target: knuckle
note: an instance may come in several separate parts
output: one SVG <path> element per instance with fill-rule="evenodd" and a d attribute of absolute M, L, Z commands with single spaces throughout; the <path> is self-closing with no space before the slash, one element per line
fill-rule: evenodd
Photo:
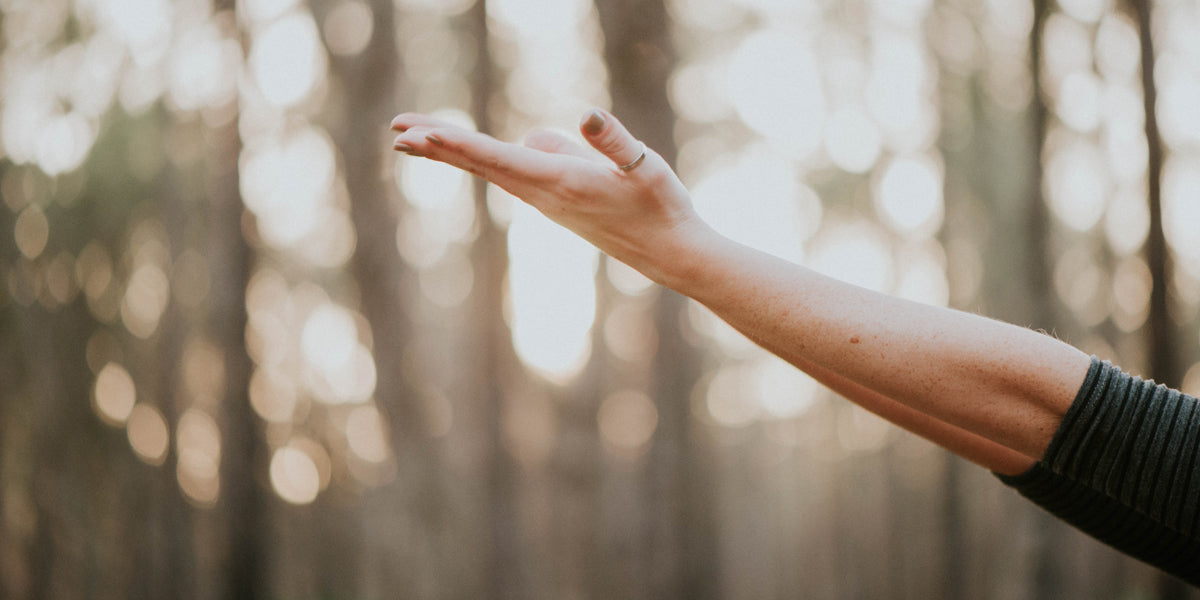
<path fill-rule="evenodd" d="M 601 151 L 610 156 L 619 152 L 627 145 L 625 139 L 617 132 L 609 129 L 600 140 L 600 147 Z"/>
<path fill-rule="evenodd" d="M 483 168 L 489 172 L 496 172 L 504 170 L 504 162 L 498 157 L 488 157 L 483 163 Z"/>
<path fill-rule="evenodd" d="M 574 198 L 586 195 L 586 185 L 582 178 L 574 172 L 568 171 L 559 178 L 558 185 L 562 196 Z"/>

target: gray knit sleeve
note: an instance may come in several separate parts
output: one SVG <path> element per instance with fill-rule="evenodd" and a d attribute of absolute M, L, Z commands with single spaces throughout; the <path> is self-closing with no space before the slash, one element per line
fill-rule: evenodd
<path fill-rule="evenodd" d="M 1130 375 L 1094 357 L 1086 378 L 1041 461 L 1025 474 L 1000 478 L 1033 502 L 1103 542 L 1200 587 L 1200 402 L 1196 398 Z"/>

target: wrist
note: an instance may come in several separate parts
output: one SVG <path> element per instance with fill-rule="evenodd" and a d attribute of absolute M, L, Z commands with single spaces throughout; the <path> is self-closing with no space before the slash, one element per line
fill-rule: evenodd
<path fill-rule="evenodd" d="M 694 217 L 676 225 L 669 235 L 664 237 L 669 241 L 654 250 L 653 255 L 646 258 L 643 274 L 657 283 L 687 296 L 692 296 L 696 291 L 711 268 L 725 238 L 698 217 Z"/>

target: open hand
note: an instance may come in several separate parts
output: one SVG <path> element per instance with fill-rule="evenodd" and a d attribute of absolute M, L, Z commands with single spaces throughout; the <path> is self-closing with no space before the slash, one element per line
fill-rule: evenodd
<path fill-rule="evenodd" d="M 397 116 L 390 126 L 401 133 L 393 141 L 396 150 L 450 164 L 496 184 L 597 246 L 603 251 L 661 283 L 681 268 L 704 236 L 712 232 L 695 214 L 688 192 L 662 157 L 640 143 L 613 115 L 595 108 L 586 114 L 580 126 L 582 135 L 597 151 L 590 150 L 557 133 L 541 130 L 530 133 L 523 146 L 511 144 L 421 114 L 407 113 Z M 644 153 L 644 159 L 629 169 Z"/>

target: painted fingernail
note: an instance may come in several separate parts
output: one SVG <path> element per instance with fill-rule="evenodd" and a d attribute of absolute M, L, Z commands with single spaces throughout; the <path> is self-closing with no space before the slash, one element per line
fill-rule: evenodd
<path fill-rule="evenodd" d="M 599 110 L 593 109 L 586 115 L 582 125 L 583 130 L 588 134 L 594 135 L 600 132 L 605 124 L 605 119 Z"/>
<path fill-rule="evenodd" d="M 439 138 L 433 134 L 428 134 L 424 137 L 430 142 L 438 146 L 445 146 L 444 141 Z"/>
<path fill-rule="evenodd" d="M 408 154 L 412 154 L 414 152 L 414 148 L 408 144 L 402 143 L 396 143 L 393 148 L 397 151 L 403 152 Z"/>

